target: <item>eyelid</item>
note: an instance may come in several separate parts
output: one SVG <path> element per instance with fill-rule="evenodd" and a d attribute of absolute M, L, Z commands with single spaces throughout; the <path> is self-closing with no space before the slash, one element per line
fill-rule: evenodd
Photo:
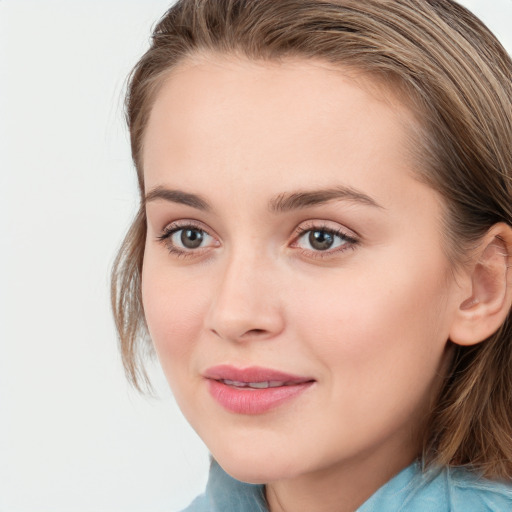
<path fill-rule="evenodd" d="M 175 221 L 169 222 L 161 229 L 161 235 L 158 236 L 159 239 L 166 236 L 173 231 L 184 228 L 188 227 L 204 231 L 209 233 L 210 229 L 201 222 L 193 219 L 180 219 Z"/>
<path fill-rule="evenodd" d="M 331 232 L 337 234 L 337 233 L 350 240 L 359 241 L 361 237 L 357 232 L 338 223 L 339 222 L 330 221 L 323 219 L 312 219 L 300 223 L 294 230 L 294 238 L 297 238 L 306 232 L 315 230 Z"/>

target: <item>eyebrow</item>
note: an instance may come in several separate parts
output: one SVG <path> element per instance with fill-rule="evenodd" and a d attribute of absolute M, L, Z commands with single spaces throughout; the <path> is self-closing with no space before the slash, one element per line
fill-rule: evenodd
<path fill-rule="evenodd" d="M 284 193 L 279 195 L 270 201 L 269 206 L 271 211 L 277 213 L 306 208 L 326 203 L 335 200 L 345 200 L 357 202 L 366 205 L 383 209 L 373 198 L 351 187 L 337 186 L 337 187 L 311 191 L 301 191 L 290 193 Z"/>
<path fill-rule="evenodd" d="M 351 187 L 339 186 L 335 187 L 310 191 L 302 191 L 283 193 L 278 195 L 269 201 L 269 210 L 274 213 L 281 213 L 293 210 L 302 209 L 326 203 L 335 200 L 345 200 L 357 202 L 370 206 L 383 209 L 373 198 Z M 208 202 L 199 195 L 178 190 L 166 188 L 162 186 L 157 186 L 145 195 L 145 203 L 161 199 L 167 201 L 192 207 L 204 211 L 210 211 L 211 207 Z"/>
<path fill-rule="evenodd" d="M 144 202 L 147 203 L 155 200 L 160 199 L 192 207 L 200 210 L 207 211 L 211 209 L 207 201 L 196 194 L 189 193 L 178 190 L 168 189 L 158 185 L 145 195 Z"/>

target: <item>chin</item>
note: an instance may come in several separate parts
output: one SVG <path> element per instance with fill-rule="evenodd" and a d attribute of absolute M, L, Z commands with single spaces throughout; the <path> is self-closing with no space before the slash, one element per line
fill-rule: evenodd
<path fill-rule="evenodd" d="M 264 484 L 276 481 L 289 479 L 296 476 L 301 472 L 301 468 L 295 459 L 285 454 L 279 454 L 274 450 L 263 449 L 255 445 L 252 450 L 245 444 L 234 444 L 226 450 L 218 450 L 212 451 L 212 456 L 227 474 L 240 481 L 252 484 Z"/>
<path fill-rule="evenodd" d="M 266 484 L 270 482 L 286 479 L 292 476 L 286 471 L 282 471 L 275 467 L 270 467 L 275 465 L 269 464 L 263 467 L 260 465 L 254 464 L 250 461 L 244 460 L 242 455 L 238 461 L 229 460 L 227 461 L 218 459 L 214 457 L 217 462 L 223 469 L 229 475 L 237 480 L 251 484 Z"/>

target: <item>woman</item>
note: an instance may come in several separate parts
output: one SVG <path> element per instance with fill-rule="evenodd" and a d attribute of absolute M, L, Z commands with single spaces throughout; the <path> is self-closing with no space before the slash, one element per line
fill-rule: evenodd
<path fill-rule="evenodd" d="M 184 0 L 172 7 L 154 30 L 152 46 L 132 73 L 127 99 L 127 113 L 142 205 L 116 261 L 113 283 L 113 302 L 127 373 L 137 386 L 145 378 L 137 352 L 147 330 L 183 413 L 208 446 L 214 460 L 207 490 L 188 511 L 232 511 L 512 510 L 512 353 L 510 253 L 512 249 L 512 63 L 498 42 L 476 18 L 452 0 L 286 0 Z"/>

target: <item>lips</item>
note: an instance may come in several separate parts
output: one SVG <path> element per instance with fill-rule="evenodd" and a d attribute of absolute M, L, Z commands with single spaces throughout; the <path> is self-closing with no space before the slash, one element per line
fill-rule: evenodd
<path fill-rule="evenodd" d="M 294 375 L 270 369 L 258 367 L 238 368 L 227 365 L 220 365 L 208 369 L 203 375 L 207 381 L 210 394 L 221 406 L 233 413 L 250 415 L 261 414 L 284 404 L 306 391 L 314 382 L 313 378 Z"/>

